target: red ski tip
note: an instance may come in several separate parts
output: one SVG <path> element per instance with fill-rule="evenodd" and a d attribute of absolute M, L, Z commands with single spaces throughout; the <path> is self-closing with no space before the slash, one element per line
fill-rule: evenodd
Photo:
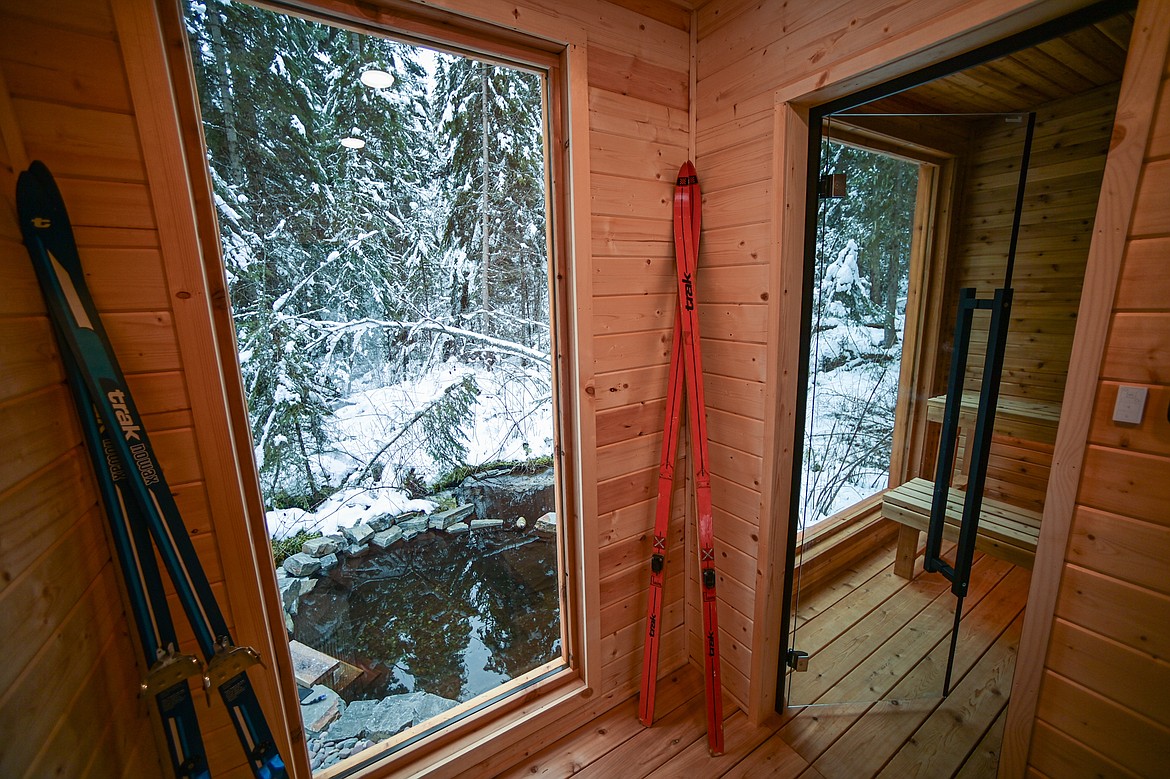
<path fill-rule="evenodd" d="M 698 183 L 697 174 L 695 167 L 691 161 L 687 160 L 680 167 L 677 180 L 677 186 L 684 186 Z"/>

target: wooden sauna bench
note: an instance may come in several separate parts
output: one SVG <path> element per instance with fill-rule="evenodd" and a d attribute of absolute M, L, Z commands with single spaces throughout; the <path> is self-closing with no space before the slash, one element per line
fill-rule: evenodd
<path fill-rule="evenodd" d="M 997 406 L 994 429 L 996 435 L 1046 444 L 1054 444 L 1060 413 L 1060 404 L 1009 396 L 1000 396 Z M 961 487 L 965 486 L 978 407 L 979 392 L 964 392 L 960 403 L 959 426 L 960 440 L 956 459 L 952 484 Z M 941 423 L 944 416 L 946 396 L 936 396 L 927 401 L 927 421 Z"/>
<path fill-rule="evenodd" d="M 1032 569 L 1039 535 L 1041 516 L 1039 512 L 1014 506 L 985 497 L 982 503 L 976 546 L 977 550 L 1019 566 Z M 915 478 L 882 494 L 881 516 L 903 525 L 899 532 L 894 571 L 899 576 L 908 579 L 913 578 L 914 562 L 918 554 L 921 533 L 928 528 L 934 483 L 924 479 Z M 943 539 L 957 542 L 965 495 L 962 490 L 950 488 Z"/>
<path fill-rule="evenodd" d="M 996 434 L 1026 440 L 1047 443 L 1054 443 L 1061 408 L 1059 403 L 1000 395 L 998 401 L 994 429 Z M 960 407 L 959 429 L 973 428 L 978 408 L 979 393 L 975 391 L 963 392 Z M 929 398 L 927 402 L 927 420 L 942 423 L 945 408 L 946 395 Z"/>
<path fill-rule="evenodd" d="M 1033 564 L 1041 517 L 1039 512 L 985 497 L 983 501 L 976 549 L 1029 569 Z M 927 530 L 933 493 L 933 482 L 918 478 L 888 491 L 882 497 L 881 516 L 901 524 L 894 572 L 905 578 L 912 578 L 921 532 Z M 994 428 L 997 435 L 1045 443 L 1054 443 L 1060 412 L 1060 404 L 1002 395 L 998 401 Z M 971 391 L 963 394 L 960 406 L 959 426 L 962 442 L 954 470 L 954 482 L 958 487 L 950 490 L 944 538 L 957 541 L 967 474 L 967 469 L 978 407 L 979 393 Z M 946 396 L 928 399 L 927 417 L 930 422 L 942 422 Z"/>

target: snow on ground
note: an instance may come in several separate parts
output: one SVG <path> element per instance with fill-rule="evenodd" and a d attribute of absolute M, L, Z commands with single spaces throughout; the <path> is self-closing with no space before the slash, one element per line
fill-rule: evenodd
<path fill-rule="evenodd" d="M 356 487 L 342 490 L 325 501 L 312 513 L 297 508 L 269 511 L 266 515 L 266 522 L 270 535 L 277 540 L 289 537 L 302 530 L 319 532 L 325 535 L 338 534 L 343 527 L 350 527 L 385 514 L 398 515 L 411 511 L 431 512 L 438 506 L 434 502 L 423 499 L 412 499 L 401 491 L 387 487 L 366 488 Z"/>
<path fill-rule="evenodd" d="M 874 443 L 873 439 L 862 436 L 857 427 L 864 418 L 857 413 L 858 406 L 872 395 L 876 398 L 890 392 L 896 392 L 897 364 L 875 383 L 872 368 L 840 369 L 819 375 L 815 400 L 810 394 L 806 425 L 806 440 L 813 447 L 815 466 L 806 455 L 802 477 L 802 514 L 806 524 L 826 518 L 885 488 L 888 482 L 888 460 L 885 468 L 862 466 L 846 479 L 842 472 L 859 454 L 859 450 Z M 816 516 L 809 516 L 818 503 L 821 507 Z M 835 497 L 820 494 L 836 489 Z"/>
<path fill-rule="evenodd" d="M 495 460 L 521 460 L 552 453 L 552 410 L 546 396 L 543 403 L 528 390 L 533 382 L 518 380 L 499 366 L 492 370 L 450 362 L 434 369 L 413 380 L 386 387 L 377 387 L 353 393 L 335 413 L 336 437 L 339 453 L 332 458 L 334 478 L 341 477 L 352 468 L 354 462 L 367 462 L 400 428 L 402 421 L 438 398 L 450 387 L 471 375 L 480 391 L 472 415 L 460 428 L 466 436 L 468 464 L 478 464 Z M 430 482 L 447 469 L 420 449 L 414 449 L 392 463 L 399 467 L 413 467 L 418 474 Z"/>
<path fill-rule="evenodd" d="M 532 381 L 509 373 L 498 363 L 493 371 L 452 362 L 439 366 L 411 381 L 354 392 L 339 405 L 332 419 L 335 450 L 324 454 L 316 461 L 328 484 L 341 485 L 391 441 L 396 441 L 379 462 L 387 463 L 379 483 L 343 488 L 309 513 L 297 508 L 267 512 L 269 534 L 279 540 L 304 529 L 328 534 L 384 514 L 395 515 L 416 510 L 428 513 L 437 507 L 432 501 L 413 499 L 394 485 L 399 475 L 410 469 L 429 483 L 448 469 L 428 455 L 416 433 L 400 435 L 403 425 L 420 410 L 441 397 L 446 390 L 470 376 L 479 388 L 479 398 L 461 428 L 466 437 L 468 464 L 480 464 L 497 460 L 523 460 L 552 453 L 553 437 L 552 407 L 547 395 Z"/>
<path fill-rule="evenodd" d="M 896 400 L 899 371 L 900 344 L 894 346 L 892 358 L 885 364 L 856 359 L 856 355 L 881 352 L 882 330 L 847 321 L 832 321 L 816 338 L 810 367 L 845 360 L 838 368 L 811 373 L 806 419 L 806 449 L 802 472 L 801 514 L 803 526 L 827 518 L 888 486 L 888 454 L 883 467 L 859 466 L 850 474 L 845 474 L 855 459 L 863 456 L 863 450 L 883 443 L 864 433 L 860 423 L 887 416 L 891 424 L 888 437 L 892 437 L 893 404 Z M 902 333 L 902 321 L 897 321 L 898 332 Z"/>

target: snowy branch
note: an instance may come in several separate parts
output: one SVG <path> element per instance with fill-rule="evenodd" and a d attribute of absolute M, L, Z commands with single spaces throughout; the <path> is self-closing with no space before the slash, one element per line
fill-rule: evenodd
<path fill-rule="evenodd" d="M 319 266 L 306 276 L 294 287 L 280 296 L 273 304 L 272 308 L 274 312 L 280 312 L 287 303 L 291 299 L 323 269 L 341 257 L 343 253 L 351 250 L 370 238 L 381 233 L 379 231 L 368 231 L 359 235 L 342 249 L 332 251 Z"/>
<path fill-rule="evenodd" d="M 445 324 L 432 319 L 425 319 L 411 322 L 370 318 L 369 317 L 346 322 L 295 318 L 298 322 L 323 333 L 312 346 L 343 334 L 373 330 L 407 331 L 412 334 L 418 332 L 434 332 L 491 347 L 501 352 L 538 362 L 548 362 L 550 358 L 548 354 L 515 342 L 490 336 Z"/>

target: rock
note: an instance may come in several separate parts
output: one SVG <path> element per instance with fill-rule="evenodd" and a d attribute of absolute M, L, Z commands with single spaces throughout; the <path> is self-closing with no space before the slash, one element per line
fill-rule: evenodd
<path fill-rule="evenodd" d="M 277 581 L 282 601 L 285 611 L 290 611 L 295 614 L 295 605 L 300 593 L 300 589 L 299 582 L 303 580 L 297 577 L 285 578 L 278 577 Z"/>
<path fill-rule="evenodd" d="M 350 611 L 348 599 L 345 592 L 339 588 L 331 586 L 327 587 L 318 586 L 315 591 L 300 600 L 296 622 L 297 638 L 309 645 L 316 646 L 335 646 L 337 632 L 350 624 Z"/>
<path fill-rule="evenodd" d="M 367 520 L 367 524 L 376 532 L 374 533 L 385 531 L 395 523 L 395 518 L 389 514 L 382 514 L 377 517 Z"/>
<path fill-rule="evenodd" d="M 525 517 L 521 516 L 516 519 L 514 525 L 516 529 L 520 530 L 524 530 L 527 526 L 527 521 Z"/>
<path fill-rule="evenodd" d="M 470 524 L 470 530 L 485 530 L 489 529 L 500 528 L 504 525 L 504 521 L 501 519 L 495 519 L 490 518 L 486 519 L 480 519 L 472 520 Z"/>
<path fill-rule="evenodd" d="M 337 553 L 331 553 L 319 559 L 322 572 L 326 572 L 336 567 L 339 563 L 339 559 Z"/>
<path fill-rule="evenodd" d="M 314 734 L 323 732 L 336 720 L 342 715 L 345 705 L 338 694 L 329 688 L 322 685 L 314 685 L 306 703 L 301 704 L 301 714 L 306 730 Z"/>
<path fill-rule="evenodd" d="M 428 521 L 426 517 L 418 517 L 398 523 L 397 527 L 401 529 L 404 539 L 408 540 L 426 530 Z"/>
<path fill-rule="evenodd" d="M 294 577 L 278 580 L 278 585 L 281 593 L 284 609 L 288 615 L 293 616 L 297 614 L 297 607 L 300 597 L 309 592 L 316 586 L 318 580 L 314 578 L 307 578 Z"/>
<path fill-rule="evenodd" d="M 342 533 L 349 542 L 354 545 L 367 543 L 376 531 L 363 521 L 350 528 L 343 528 Z"/>
<path fill-rule="evenodd" d="M 370 541 L 371 545 L 380 549 L 386 549 L 396 542 L 402 539 L 404 534 L 401 528 L 395 526 L 374 534 Z"/>
<path fill-rule="evenodd" d="M 466 523 L 461 522 L 452 525 L 445 529 L 448 534 L 459 534 L 468 532 L 470 529 L 470 525 Z"/>
<path fill-rule="evenodd" d="M 351 558 L 360 557 L 370 553 L 371 547 L 365 544 L 353 544 L 344 551 L 346 555 Z"/>
<path fill-rule="evenodd" d="M 536 521 L 535 528 L 538 532 L 555 534 L 557 528 L 556 521 L 556 516 L 554 512 L 548 512 L 542 516 Z"/>
<path fill-rule="evenodd" d="M 431 515 L 428 525 L 430 528 L 444 530 L 453 524 L 460 522 L 473 514 L 475 509 L 473 505 L 464 505 L 445 511 L 436 513 Z"/>
<path fill-rule="evenodd" d="M 356 748 L 360 738 L 379 742 L 407 728 L 425 721 L 456 705 L 457 702 L 424 692 L 416 692 L 403 695 L 390 696 L 379 701 L 355 701 L 347 707 L 342 715 L 322 738 L 337 745 L 343 750 Z"/>
<path fill-rule="evenodd" d="M 467 477 L 454 491 L 456 500 L 461 504 L 472 504 L 475 508 L 475 514 L 480 518 L 494 517 L 539 516 L 555 508 L 554 476 L 552 468 L 546 468 L 534 473 L 516 473 L 500 469 Z"/>
<path fill-rule="evenodd" d="M 413 724 L 417 725 L 435 717 L 456 705 L 458 702 L 433 694 L 424 692 L 419 694 L 423 697 L 415 704 L 415 718 Z"/>
<path fill-rule="evenodd" d="M 289 574 L 299 577 L 309 576 L 319 571 L 322 566 L 321 562 L 316 558 L 302 552 L 287 558 L 284 562 L 283 567 Z"/>
<path fill-rule="evenodd" d="M 368 723 L 380 701 L 359 700 L 349 703 L 342 714 L 323 735 L 323 739 L 330 742 L 341 742 L 351 738 L 359 737 L 367 732 Z"/>
<path fill-rule="evenodd" d="M 340 548 L 340 544 L 336 538 L 327 536 L 307 540 L 302 544 L 301 552 L 315 558 L 319 558 L 337 552 Z"/>

